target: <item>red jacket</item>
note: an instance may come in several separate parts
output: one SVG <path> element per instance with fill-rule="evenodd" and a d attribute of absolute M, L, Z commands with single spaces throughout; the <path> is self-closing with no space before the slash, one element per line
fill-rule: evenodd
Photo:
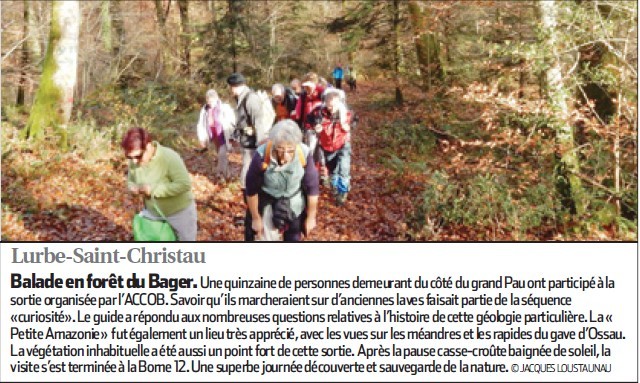
<path fill-rule="evenodd" d="M 325 89 L 320 85 L 316 85 L 315 90 L 310 94 L 303 92 L 299 98 L 296 106 L 295 113 L 295 120 L 297 121 L 301 128 L 308 129 L 312 129 L 313 125 L 308 122 L 308 115 L 310 115 L 315 108 L 322 104 L 321 96 Z"/>
<path fill-rule="evenodd" d="M 312 113 L 312 119 L 321 124 L 322 130 L 319 134 L 319 143 L 323 150 L 330 152 L 333 152 L 342 148 L 346 143 L 350 141 L 350 132 L 343 129 L 340 120 L 337 116 L 332 116 L 326 107 L 318 107 Z M 347 110 L 347 116 L 346 120 L 350 125 L 351 119 L 351 112 Z"/>

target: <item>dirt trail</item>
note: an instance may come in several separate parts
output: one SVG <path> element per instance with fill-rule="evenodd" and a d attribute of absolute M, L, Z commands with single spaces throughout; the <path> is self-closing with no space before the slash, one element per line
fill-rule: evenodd
<path fill-rule="evenodd" d="M 360 121 L 352 136 L 353 151 L 351 168 L 352 178 L 352 190 L 344 207 L 337 207 L 329 189 L 322 188 L 318 211 L 318 226 L 306 240 L 315 241 L 385 241 L 402 240 L 402 221 L 411 204 L 414 193 L 410 189 L 398 191 L 398 180 L 391 180 L 392 175 L 376 160 L 375 149 L 380 145 L 371 138 L 371 127 L 379 123 L 382 113 L 371 109 L 369 96 L 383 90 L 373 89 L 371 85 L 361 84 L 357 93 L 347 92 L 347 100 L 360 117 Z M 243 237 L 243 204 L 238 182 L 223 184 L 214 179 L 212 170 L 214 166 L 213 153 L 199 154 L 185 152 L 184 157 L 192 174 L 199 215 L 199 241 L 241 241 Z M 230 163 L 235 174 L 239 173 L 241 161 L 237 148 L 230 156 Z"/>

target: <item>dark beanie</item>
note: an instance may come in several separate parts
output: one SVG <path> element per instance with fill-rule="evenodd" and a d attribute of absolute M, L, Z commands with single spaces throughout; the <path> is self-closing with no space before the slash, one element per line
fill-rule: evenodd
<path fill-rule="evenodd" d="M 227 79 L 227 81 L 228 85 L 233 86 L 244 84 L 246 83 L 245 77 L 240 73 L 232 73 Z"/>

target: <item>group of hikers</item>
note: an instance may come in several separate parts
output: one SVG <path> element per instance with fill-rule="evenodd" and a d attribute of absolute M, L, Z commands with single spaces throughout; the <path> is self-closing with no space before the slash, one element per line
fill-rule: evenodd
<path fill-rule="evenodd" d="M 217 151 L 216 177 L 223 182 L 233 178 L 229 166 L 228 156 L 233 147 L 241 147 L 242 164 L 239 179 L 246 208 L 244 223 L 244 241 L 267 240 L 299 241 L 314 229 L 321 186 L 331 190 L 337 205 L 344 205 L 350 190 L 351 133 L 358 119 L 346 105 L 346 95 L 342 87 L 342 80 L 346 78 L 351 90 L 356 91 L 355 71 L 348 67 L 346 75 L 339 63 L 332 72 L 335 86 L 311 71 L 300 79 L 294 78 L 287 87 L 280 83 L 272 85 L 270 97 L 266 92 L 251 89 L 242 73 L 232 73 L 226 80 L 236 107 L 222 101 L 215 89 L 206 90 L 206 102 L 200 111 L 196 129 L 201 153 L 211 146 Z M 153 140 L 144 128 L 133 128 L 126 132 L 120 144 L 129 160 L 128 175 L 128 191 L 143 197 L 145 206 L 139 215 L 151 221 L 166 221 L 174 231 L 176 239 L 180 241 L 195 241 L 197 234 L 197 213 L 188 170 L 179 154 Z"/>

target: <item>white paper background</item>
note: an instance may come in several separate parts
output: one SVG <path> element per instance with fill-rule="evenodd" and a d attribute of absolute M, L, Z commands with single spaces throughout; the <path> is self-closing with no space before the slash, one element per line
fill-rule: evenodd
<path fill-rule="evenodd" d="M 420 244 L 396 243 L 274 244 L 187 243 L 177 245 L 121 243 L 76 244 L 72 243 L 2 243 L 0 280 L 1 296 L 1 381 L 310 381 L 628 381 L 637 381 L 638 352 L 637 319 L 638 276 L 637 244 L 621 243 L 438 243 Z M 257 279 L 261 277 L 278 280 L 285 276 L 289 279 L 373 279 L 437 278 L 494 279 L 509 275 L 521 279 L 553 279 L 607 277 L 615 281 L 615 289 L 558 291 L 514 290 L 453 291 L 445 289 L 383 291 L 367 289 L 351 289 L 341 293 L 351 296 L 425 295 L 429 292 L 446 296 L 456 293 L 461 296 L 508 294 L 550 296 L 572 296 L 573 304 L 569 307 L 547 306 L 540 309 L 497 307 L 393 307 L 393 311 L 454 313 L 467 310 L 476 313 L 500 311 L 504 313 L 570 310 L 574 313 L 594 311 L 613 315 L 613 321 L 598 326 L 623 331 L 626 339 L 613 341 L 585 340 L 560 342 L 569 346 L 581 343 L 604 343 L 613 350 L 610 358 L 532 358 L 470 358 L 468 362 L 506 363 L 508 369 L 515 360 L 521 369 L 522 363 L 562 364 L 583 363 L 604 363 L 613 365 L 611 373 L 475 373 L 428 373 L 413 375 L 401 373 L 339 374 L 271 374 L 263 376 L 255 374 L 178 373 L 142 374 L 35 374 L 11 373 L 9 364 L 26 358 L 11 356 L 10 343 L 42 346 L 60 341 L 44 340 L 10 340 L 11 326 L 26 328 L 28 323 L 11 323 L 10 316 L 18 309 L 22 312 L 40 312 L 61 311 L 50 307 L 10 307 L 10 297 L 41 293 L 68 296 L 89 291 L 10 289 L 10 273 L 21 273 L 26 277 L 34 272 L 45 278 L 52 272 L 58 277 L 85 277 L 89 273 L 105 278 L 114 273 L 128 278 L 133 272 L 145 277 L 150 273 L 159 273 L 167 277 L 192 277 L 199 283 L 201 274 L 216 279 Z M 162 249 L 206 252 L 207 263 L 203 265 L 173 264 L 138 265 L 127 263 L 104 265 L 75 264 L 70 260 L 63 264 L 12 264 L 12 249 L 17 248 L 18 252 L 43 251 L 45 246 L 51 251 L 72 255 L 75 249 L 109 251 L 118 250 L 122 256 L 130 249 L 144 246 L 149 252 Z M 281 328 L 293 328 L 297 330 L 354 329 L 370 330 L 419 329 L 421 324 L 381 323 L 341 325 L 321 323 L 317 324 L 281 324 Z M 386 308 L 370 307 L 272 307 L 268 313 L 304 312 L 380 312 Z M 223 347 L 232 347 L 241 341 L 154 341 L 148 345 L 175 344 L 179 347 L 217 344 Z M 127 307 L 108 307 L 100 310 L 123 313 L 162 312 L 173 307 Z M 343 339 L 338 341 L 326 340 L 311 342 L 318 348 L 346 345 L 356 350 L 360 343 L 374 345 L 374 341 L 363 342 Z M 338 291 L 307 290 L 296 291 L 272 291 L 268 295 L 325 295 L 331 297 Z M 95 328 L 110 333 L 113 326 L 143 329 L 141 324 L 106 324 L 100 326 L 84 325 L 83 329 Z M 280 361 L 302 363 L 309 359 L 328 362 L 327 358 L 283 357 Z M 579 329 L 593 324 L 563 324 L 553 326 L 559 330 Z M 434 345 L 433 341 L 402 342 L 405 347 L 425 347 Z M 426 363 L 433 358 L 416 358 L 404 360 L 388 360 L 394 363 Z M 444 327 L 461 330 L 475 328 L 475 324 L 459 324 L 444 323 Z M 182 289 L 180 295 L 212 295 L 211 291 Z M 96 296 L 116 294 L 122 290 L 94 290 L 90 293 Z M 331 362 L 351 363 L 364 357 L 331 358 Z M 461 340 L 447 342 L 447 347 L 458 347 L 473 342 Z M 266 313 L 265 306 L 241 309 L 246 312 Z M 262 296 L 265 290 L 244 291 L 240 295 Z M 173 309 L 196 313 L 205 310 L 201 307 L 178 308 Z M 492 324 L 495 329 L 508 329 L 519 325 Z M 153 324 L 154 330 L 176 328 L 165 324 Z M 236 363 L 252 358 L 257 363 L 265 358 L 238 357 Z M 144 292 L 170 293 L 167 289 L 146 290 Z M 79 347 L 97 342 L 84 340 L 77 343 Z M 209 363 L 226 362 L 220 358 L 208 358 Z M 512 343 L 515 348 L 529 342 L 519 340 Z M 429 323 L 425 328 L 438 329 L 438 323 Z M 554 347 L 558 344 L 547 340 L 544 347 Z M 76 308 L 66 308 L 64 312 L 77 312 Z M 239 327 L 232 324 L 223 324 L 224 328 Z M 438 361 L 461 359 L 442 357 Z M 203 328 L 205 324 L 196 324 L 192 328 Z M 108 338 L 105 343 L 118 343 Z M 83 362 L 93 363 L 94 357 Z"/>

